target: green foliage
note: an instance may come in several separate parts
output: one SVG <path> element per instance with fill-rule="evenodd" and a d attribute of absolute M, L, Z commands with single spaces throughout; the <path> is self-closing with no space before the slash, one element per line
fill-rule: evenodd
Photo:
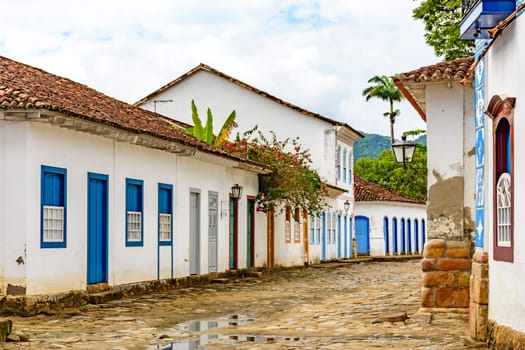
<path fill-rule="evenodd" d="M 410 130 L 403 132 L 403 135 L 406 136 L 417 136 L 426 133 L 426 130 L 422 129 L 416 129 L 414 130 Z"/>
<path fill-rule="evenodd" d="M 279 141 L 273 132 L 270 139 L 266 138 L 256 127 L 241 135 L 237 135 L 235 142 L 227 143 L 223 147 L 228 153 L 243 157 L 260 163 L 272 170 L 271 174 L 261 176 L 261 192 L 257 197 L 258 207 L 275 210 L 281 210 L 286 206 L 306 208 L 313 212 L 322 211 L 326 205 L 324 201 L 325 189 L 318 172 L 310 167 L 311 162 L 309 150 L 303 148 L 299 143 L 298 138 Z"/>
<path fill-rule="evenodd" d="M 384 116 L 388 116 L 390 122 L 391 142 L 394 142 L 394 129 L 395 117 L 399 115 L 399 110 L 394 110 L 393 104 L 395 100 L 398 102 L 402 100 L 404 96 L 394 83 L 392 78 L 382 75 L 384 76 L 375 76 L 368 80 L 369 86 L 362 91 L 362 95 L 366 98 L 366 102 L 372 98 L 377 98 L 389 102 L 389 112 L 384 113 Z"/>
<path fill-rule="evenodd" d="M 363 158 L 359 159 L 355 162 L 354 169 L 355 174 L 367 180 L 377 184 L 403 196 L 422 200 L 426 199 L 427 176 L 426 163 L 427 154 L 426 147 L 418 144 L 414 155 L 414 159 L 412 163 L 407 163 L 405 170 L 403 164 L 396 162 L 391 150 L 384 150 L 375 161 L 369 158 Z"/>
<path fill-rule="evenodd" d="M 436 56 L 442 57 L 446 60 L 452 60 L 458 58 L 470 56 L 474 54 L 474 44 L 473 40 L 459 40 L 460 30 L 460 24 L 462 17 L 461 8 L 462 0 L 424 0 L 413 11 L 413 18 L 423 21 L 425 28 L 425 39 L 427 44 L 434 48 Z"/>
<path fill-rule="evenodd" d="M 191 101 L 192 119 L 194 126 L 184 130 L 185 133 L 191 135 L 197 139 L 211 145 L 220 147 L 229 136 L 232 129 L 238 125 L 235 122 L 236 112 L 233 110 L 224 123 L 217 137 L 214 136 L 213 131 L 213 116 L 209 107 L 207 110 L 207 115 L 206 124 L 203 128 L 202 122 L 199 116 L 197 108 L 193 100 Z"/>

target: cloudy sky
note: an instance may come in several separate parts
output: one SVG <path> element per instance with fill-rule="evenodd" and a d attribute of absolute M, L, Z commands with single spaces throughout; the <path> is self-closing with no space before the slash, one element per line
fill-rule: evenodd
<path fill-rule="evenodd" d="M 316 113 L 347 122 L 358 130 L 389 135 L 388 121 L 381 115 L 388 109 L 388 103 L 380 101 L 365 101 L 361 93 L 370 77 L 377 75 L 391 75 L 440 61 L 424 42 L 423 24 L 411 19 L 412 9 L 421 1 L 407 0 L 190 0 L 97 0 L 83 1 L 57 0 L 4 1 L 0 23 L 0 55 L 70 78 L 121 100 L 132 103 L 186 72 L 202 62 L 262 90 Z M 396 105 L 402 112 L 396 123 L 396 137 L 403 131 L 426 126 L 407 102 Z"/>

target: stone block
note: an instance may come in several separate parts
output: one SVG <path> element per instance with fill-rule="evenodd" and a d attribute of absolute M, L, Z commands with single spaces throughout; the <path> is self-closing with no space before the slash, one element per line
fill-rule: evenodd
<path fill-rule="evenodd" d="M 430 307 L 434 306 L 434 292 L 433 288 L 422 287 L 421 290 L 421 306 L 424 307 Z"/>
<path fill-rule="evenodd" d="M 488 264 L 485 264 L 477 262 L 473 262 L 472 265 L 472 275 L 476 277 L 484 278 L 488 278 Z"/>
<path fill-rule="evenodd" d="M 8 339 L 7 338 L 11 332 L 12 328 L 12 322 L 10 319 L 4 318 L 0 318 L 0 342 L 4 342 Z"/>
<path fill-rule="evenodd" d="M 469 287 L 470 285 L 470 272 L 466 271 L 456 272 L 457 280 L 457 286 L 460 287 Z"/>
<path fill-rule="evenodd" d="M 475 252 L 473 256 L 473 261 L 484 264 L 488 263 L 488 253 L 483 253 Z"/>
<path fill-rule="evenodd" d="M 472 299 L 475 303 L 487 305 L 488 303 L 488 294 L 489 289 L 488 282 L 488 278 L 484 278 L 476 277 L 472 279 Z"/>
<path fill-rule="evenodd" d="M 470 242 L 468 241 L 447 241 L 446 244 L 446 256 L 452 258 L 469 258 L 470 256 Z"/>
<path fill-rule="evenodd" d="M 469 259 L 460 259 L 444 258 L 440 258 L 442 259 L 438 259 L 437 266 L 439 271 L 440 270 L 444 271 L 463 270 L 470 270 L 471 264 Z"/>
<path fill-rule="evenodd" d="M 445 240 L 443 239 L 431 239 L 426 242 L 424 247 L 423 256 L 426 258 L 441 257 L 444 255 L 445 249 Z"/>
<path fill-rule="evenodd" d="M 428 271 L 435 270 L 435 259 L 431 259 L 423 258 L 421 261 L 421 267 L 422 271 Z"/>
<path fill-rule="evenodd" d="M 455 283 L 455 277 L 452 272 L 440 271 L 431 271 L 427 272 L 423 272 L 423 286 L 426 287 L 449 286 L 453 286 Z"/>
<path fill-rule="evenodd" d="M 469 308 L 469 288 L 436 288 L 436 306 L 439 307 L 448 308 L 452 307 L 457 308 Z"/>

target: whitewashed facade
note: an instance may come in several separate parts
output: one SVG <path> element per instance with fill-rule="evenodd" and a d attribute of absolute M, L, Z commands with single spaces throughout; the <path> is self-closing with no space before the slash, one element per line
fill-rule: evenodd
<path fill-rule="evenodd" d="M 519 229 L 525 223 L 520 213 L 525 203 L 519 194 L 525 189 L 521 183 L 523 168 L 520 155 L 524 152 L 519 132 L 524 129 L 522 101 L 525 97 L 524 68 L 519 63 L 525 56 L 525 22 L 521 13 L 524 9 L 523 1 L 500 1 L 501 6 L 512 5 L 496 28 L 491 28 L 492 40 L 486 33 L 487 27 L 476 35 L 476 58 L 441 63 L 450 68 L 447 74 L 456 74 L 449 85 L 437 84 L 432 78 L 416 82 L 415 78 L 425 70 L 432 73 L 434 66 L 407 73 L 398 79 L 399 86 L 406 88 L 405 94 L 420 113 L 427 118 L 429 147 L 429 157 L 440 161 L 441 171 L 434 172 L 429 163 L 430 174 L 435 176 L 434 184 L 447 179 L 442 174 L 455 177 L 462 177 L 461 186 L 459 181 L 450 181 L 438 191 L 434 191 L 434 197 L 444 202 L 450 193 L 456 193 L 458 199 L 463 197 L 464 207 L 450 211 L 450 216 L 463 214 L 463 239 L 476 248 L 467 257 L 471 259 L 469 295 L 470 334 L 473 338 L 486 341 L 491 348 L 522 348 L 525 344 L 525 329 L 523 295 L 525 284 L 520 277 L 525 272 L 523 239 Z M 482 1 L 468 3 L 480 11 L 471 11 L 463 20 L 462 35 L 468 36 L 475 32 L 475 26 L 466 31 L 468 23 L 476 24 L 476 16 L 494 16 L 498 13 L 486 14 L 484 6 L 490 2 Z M 451 233 L 440 226 L 441 232 L 434 230 L 429 216 L 429 238 L 449 238 Z M 432 119 L 441 126 L 430 129 Z M 437 144 L 432 151 L 430 145 L 433 139 Z M 462 77 L 464 85 L 455 85 Z M 441 160 L 449 158 L 448 165 Z M 433 199 L 430 191 L 429 202 Z M 434 244 L 432 250 L 439 246 Z"/>
<path fill-rule="evenodd" d="M 266 172 L 262 167 L 224 154 L 199 143 L 186 139 L 166 125 L 160 116 L 112 99 L 84 86 L 4 58 L 0 58 L 2 95 L 0 103 L 0 206 L 5 209 L 0 211 L 0 293 L 4 295 L 29 295 L 87 289 L 87 285 L 100 282 L 116 285 L 229 270 L 231 266 L 230 229 L 232 214 L 231 187 L 236 183 L 243 187 L 242 197 L 236 202 L 235 222 L 237 226 L 236 269 L 266 264 L 266 217 L 252 208 L 258 189 L 258 174 Z M 17 85 L 18 80 L 27 82 L 32 75 L 49 84 L 34 87 Z M 248 240 L 248 219 L 253 217 L 251 245 L 254 249 L 253 257 L 249 257 Z M 145 122 L 149 130 L 134 130 L 134 123 Z M 19 75 L 5 77 L 11 72 L 20 72 Z M 84 100 L 72 95 L 76 91 Z M 106 113 L 102 117 L 94 110 Z M 42 90 L 48 98 L 42 98 Z"/>
<path fill-rule="evenodd" d="M 319 171 L 322 178 L 329 186 L 329 197 L 327 201 L 330 207 L 325 213 L 319 213 L 319 224 L 315 217 L 307 219 L 301 218 L 299 231 L 303 232 L 297 240 L 288 238 L 287 227 L 291 226 L 293 235 L 293 221 L 288 223 L 285 215 L 278 215 L 275 219 L 275 264 L 284 265 L 294 265 L 322 260 L 349 257 L 351 253 L 351 243 L 353 200 L 352 184 L 353 164 L 353 145 L 362 135 L 348 125 L 306 110 L 280 99 L 205 65 L 201 64 L 192 70 L 157 90 L 135 104 L 144 108 L 187 123 L 192 124 L 190 103 L 194 99 L 202 119 L 208 107 L 212 111 L 216 127 L 221 125 L 232 110 L 236 111 L 238 128 L 233 130 L 241 133 L 256 127 L 269 137 L 272 130 L 279 140 L 298 137 L 300 143 L 311 151 L 312 166 Z M 345 200 L 350 202 L 350 209 L 347 213 L 344 209 Z M 309 242 L 305 241 L 307 231 Z"/>
<path fill-rule="evenodd" d="M 525 154 L 525 145 L 521 137 L 521 131 L 525 129 L 525 109 L 523 103 L 525 99 L 525 68 L 521 63 L 525 57 L 525 18 L 519 14 L 512 23 L 502 31 L 486 54 L 482 64 L 485 69 L 485 108 L 488 112 L 483 116 L 485 124 L 485 170 L 484 187 L 485 191 L 484 234 L 480 235 L 483 243 L 478 245 L 477 251 L 488 254 L 488 309 L 489 333 L 496 338 L 488 341 L 504 344 L 501 337 L 505 331 L 504 326 L 515 331 L 512 338 L 514 345 L 525 346 L 525 321 L 523 317 L 525 310 L 523 301 L 525 282 L 522 278 L 515 277 L 525 275 L 525 239 L 520 229 L 525 226 L 525 219 L 521 214 L 525 206 L 525 198 L 519 194 L 525 193 L 525 186 L 522 181 L 525 171 L 522 155 Z M 503 222 L 497 218 L 498 207 L 497 203 L 504 198 L 503 193 L 497 199 L 497 193 L 504 190 L 496 186 L 503 173 L 508 173 L 510 178 L 509 207 L 511 214 L 508 223 L 510 227 L 510 237 L 503 239 L 497 225 Z M 495 146 L 500 140 L 500 131 L 505 121 L 511 125 L 507 133 L 508 143 L 504 150 L 496 150 Z M 510 164 L 503 170 L 499 169 L 499 163 L 503 160 Z M 501 253 L 501 247 L 507 251 Z M 517 6 L 522 2 L 518 1 Z"/>
<path fill-rule="evenodd" d="M 355 208 L 354 212 L 357 249 L 358 253 L 374 256 L 399 255 L 416 255 L 422 253 L 426 235 L 426 202 L 403 197 L 378 186 L 363 179 L 356 177 L 354 186 L 355 198 Z"/>

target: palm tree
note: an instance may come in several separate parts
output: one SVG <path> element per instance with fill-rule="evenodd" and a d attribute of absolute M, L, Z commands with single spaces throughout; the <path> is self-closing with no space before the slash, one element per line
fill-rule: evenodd
<path fill-rule="evenodd" d="M 363 90 L 362 95 L 365 96 L 367 102 L 371 98 L 378 98 L 385 101 L 389 101 L 390 107 L 390 111 L 383 114 L 385 116 L 389 116 L 390 124 L 391 142 L 394 143 L 394 129 L 395 117 L 399 115 L 399 110 L 395 110 L 393 105 L 394 101 L 398 102 L 402 100 L 403 96 L 401 92 L 395 85 L 391 78 L 383 75 L 384 76 L 375 76 L 367 81 L 372 84 Z"/>

